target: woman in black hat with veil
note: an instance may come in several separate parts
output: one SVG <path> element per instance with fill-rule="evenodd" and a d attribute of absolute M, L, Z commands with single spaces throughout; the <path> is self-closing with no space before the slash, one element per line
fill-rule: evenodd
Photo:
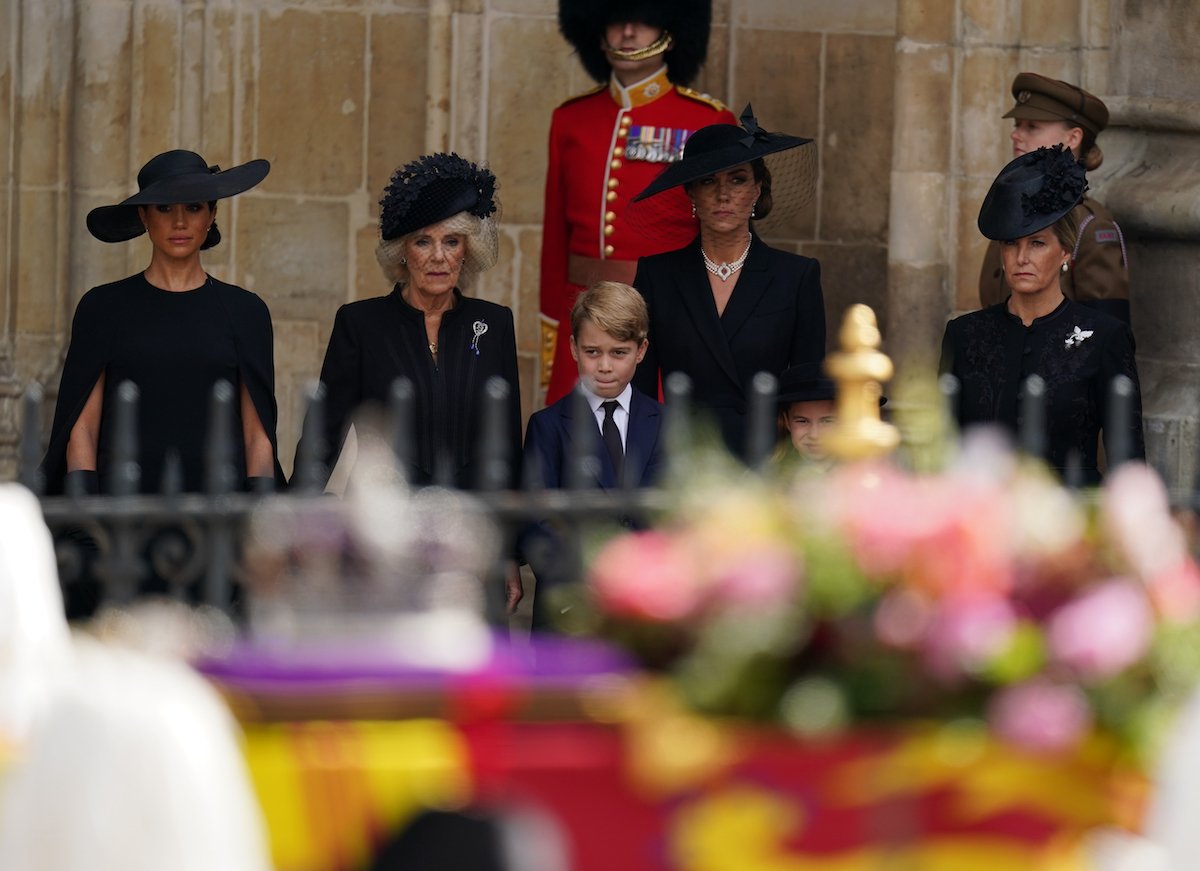
<path fill-rule="evenodd" d="M 378 260 L 393 289 L 387 295 L 350 303 L 338 309 L 320 375 L 327 396 L 318 457 L 326 478 L 343 450 L 354 415 L 365 406 L 387 407 L 396 379 L 407 379 L 413 390 L 412 450 L 403 473 L 412 486 L 443 484 L 469 490 L 482 484 L 484 442 L 494 431 L 486 425 L 485 384 L 495 376 L 508 384 L 501 435 L 505 455 L 510 459 L 508 486 L 518 486 L 521 443 L 521 419 L 514 321 L 510 308 L 462 293 L 473 277 L 495 265 L 498 258 L 496 178 L 489 170 L 450 152 L 420 156 L 394 172 L 380 202 Z M 521 584 L 513 563 L 505 580 L 507 604 L 511 612 L 522 597 Z M 307 456 L 314 448 L 302 441 L 296 456 Z"/>
<path fill-rule="evenodd" d="M 484 385 L 494 375 L 509 384 L 504 434 L 508 458 L 519 460 L 521 423 L 514 321 L 510 308 L 463 294 L 463 288 L 498 261 L 496 177 L 488 170 L 450 152 L 422 156 L 395 171 L 381 201 L 377 258 L 392 288 L 388 295 L 349 303 L 338 309 L 319 379 L 327 390 L 320 459 L 326 474 L 334 467 L 345 443 L 354 413 L 365 405 L 387 408 L 394 381 L 407 378 L 414 390 L 413 450 L 404 474 L 412 485 L 444 484 L 472 490 L 480 484 L 481 443 L 488 433 L 484 416 Z M 515 473 L 508 483 L 515 487 L 520 479 Z M 297 457 L 307 452 L 298 446 Z"/>
<path fill-rule="evenodd" d="M 941 368 L 960 381 L 956 412 L 960 426 L 993 423 L 1015 434 L 1020 429 L 1022 395 L 1031 374 L 1043 379 L 1048 462 L 1062 475 L 1077 467 L 1082 484 L 1099 484 L 1098 441 L 1102 430 L 1108 456 L 1113 457 L 1115 433 L 1107 430 L 1111 383 L 1116 376 L 1128 376 L 1134 389 L 1128 418 L 1121 430 L 1121 459 L 1145 457 L 1133 334 L 1126 322 L 1065 297 L 1061 277 L 1067 273 L 1079 228 L 1073 211 L 1087 190 L 1086 171 L 1065 146 L 1057 145 L 1024 154 L 1010 162 L 994 181 L 981 208 L 977 224 L 985 237 L 999 242 L 1004 274 L 1012 294 L 1004 301 L 950 321 L 943 337 Z"/>
<path fill-rule="evenodd" d="M 137 431 L 142 490 L 158 491 L 169 456 L 178 457 L 184 491 L 200 491 L 204 488 L 205 450 L 214 384 L 225 379 L 236 391 L 230 436 L 237 448 L 233 458 L 240 481 L 250 486 L 285 481 L 277 460 L 272 327 L 267 305 L 253 293 L 214 279 L 201 266 L 200 252 L 218 244 L 217 201 L 253 188 L 269 173 L 268 161 L 256 160 L 222 171 L 191 151 L 175 150 L 156 155 L 138 173 L 139 192 L 119 204 L 92 209 L 87 218 L 88 231 L 103 242 L 118 243 L 148 234 L 152 248 L 149 267 L 126 279 L 91 289 L 77 304 L 48 449 L 43 465 L 48 493 L 62 492 L 68 478 L 74 478 L 79 491 L 93 493 L 108 489 L 116 390 L 127 381 L 138 389 Z"/>
<path fill-rule="evenodd" d="M 777 376 L 788 366 L 824 358 L 826 327 L 818 261 L 774 248 L 762 241 L 759 223 L 769 218 L 777 228 L 806 204 L 813 170 L 811 140 L 761 130 L 748 105 L 742 116 L 742 125 L 716 124 L 700 129 L 687 141 L 682 160 L 672 164 L 634 200 L 645 204 L 635 219 L 653 233 L 654 213 L 671 199 L 685 196 L 699 231 L 693 242 L 682 249 L 640 259 L 634 285 L 645 296 L 650 312 L 649 349 L 635 377 L 635 387 L 656 396 L 659 378 L 679 370 L 691 378 L 695 404 L 712 413 L 728 448 L 738 454 L 745 449 L 745 421 L 751 381 L 762 370 Z"/>

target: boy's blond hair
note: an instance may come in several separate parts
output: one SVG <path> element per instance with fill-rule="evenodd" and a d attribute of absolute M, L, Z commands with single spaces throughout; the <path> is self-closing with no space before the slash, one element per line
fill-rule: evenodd
<path fill-rule="evenodd" d="M 585 290 L 576 300 L 570 315 L 573 337 L 577 339 L 584 320 L 589 320 L 606 333 L 618 341 L 632 341 L 639 345 L 648 337 L 648 310 L 642 295 L 630 285 L 614 281 L 600 281 Z"/>

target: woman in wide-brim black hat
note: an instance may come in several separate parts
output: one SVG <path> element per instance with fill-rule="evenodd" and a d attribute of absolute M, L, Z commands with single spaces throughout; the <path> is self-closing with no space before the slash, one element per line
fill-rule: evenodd
<path fill-rule="evenodd" d="M 394 383 L 405 378 L 413 388 L 412 448 L 404 474 L 411 485 L 445 484 L 471 490 L 484 483 L 485 458 L 502 447 L 511 463 L 510 487 L 519 484 L 521 418 L 514 321 L 510 308 L 462 293 L 473 277 L 493 266 L 498 258 L 496 178 L 490 171 L 455 154 L 439 153 L 420 157 L 396 170 L 381 200 L 377 258 L 392 289 L 388 295 L 345 304 L 336 314 L 320 377 L 325 389 L 320 476 L 326 480 L 342 453 L 354 416 L 363 406 L 388 407 Z M 496 376 L 509 386 L 500 431 L 503 446 L 485 443 L 496 431 L 488 423 L 485 385 Z M 507 580 L 510 608 L 520 599 L 520 583 L 513 572 Z M 303 443 L 297 449 L 298 458 L 311 453 Z"/>
<path fill-rule="evenodd" d="M 687 141 L 682 159 L 671 165 L 635 199 L 644 209 L 635 219 L 653 234 L 656 203 L 683 196 L 696 220 L 696 239 L 683 249 L 640 259 L 634 285 L 645 296 L 650 312 L 649 350 L 635 377 L 636 387 L 654 395 L 660 379 L 678 371 L 692 379 L 694 403 L 712 414 L 728 448 L 740 454 L 745 447 L 745 420 L 751 381 L 760 370 L 777 376 L 788 366 L 823 358 L 825 346 L 825 314 L 818 261 L 774 248 L 763 241 L 761 233 L 788 233 L 790 220 L 809 201 L 814 167 L 811 140 L 761 130 L 748 105 L 739 125 L 716 124 L 700 129 Z"/>
<path fill-rule="evenodd" d="M 1133 334 L 1126 322 L 1066 298 L 1061 285 L 1079 230 L 1073 212 L 1087 189 L 1086 172 L 1068 149 L 1060 145 L 1024 154 L 1010 162 L 993 183 L 981 208 L 977 225 L 984 236 L 1000 243 L 1003 268 L 1011 293 L 1007 300 L 949 322 L 943 339 L 941 369 L 960 381 L 956 411 L 960 425 L 995 424 L 1016 435 L 1022 424 L 1022 399 L 1030 376 L 1039 375 L 1044 385 L 1046 460 L 1072 482 L 1099 483 L 1098 442 L 1102 432 L 1109 461 L 1145 457 Z M 1127 417 L 1109 430 L 1112 381 L 1120 375 L 1128 378 L 1132 390 Z"/>
<path fill-rule="evenodd" d="M 172 150 L 153 157 L 138 173 L 138 192 L 118 204 L 94 208 L 87 216 L 87 228 L 99 241 L 118 243 L 149 235 L 150 263 L 143 272 L 87 291 L 77 306 L 59 391 L 48 451 L 42 466 L 48 491 L 101 492 L 109 488 L 117 391 L 126 381 L 136 387 L 139 411 L 136 428 L 141 490 L 156 492 L 175 457 L 184 491 L 205 490 L 206 440 L 214 434 L 209 417 L 215 385 L 226 380 L 235 392 L 228 436 L 233 445 L 231 486 L 267 486 L 285 481 L 277 460 L 272 327 L 267 305 L 256 295 L 206 274 L 199 253 L 218 244 L 221 238 L 216 222 L 218 201 L 255 187 L 270 171 L 266 160 L 256 160 L 222 171 L 192 151 Z"/>

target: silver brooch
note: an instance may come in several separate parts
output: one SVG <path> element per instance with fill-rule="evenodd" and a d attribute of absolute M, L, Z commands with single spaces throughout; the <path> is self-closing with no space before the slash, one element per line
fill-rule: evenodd
<path fill-rule="evenodd" d="M 485 321 L 481 319 L 474 322 L 472 326 L 473 334 L 473 338 L 470 344 L 470 348 L 474 351 L 475 355 L 479 357 L 479 338 L 488 331 L 488 326 Z"/>
<path fill-rule="evenodd" d="M 1093 335 L 1093 330 L 1082 330 L 1076 325 L 1072 333 L 1067 336 L 1065 340 L 1065 346 L 1068 350 L 1080 344 L 1085 340 Z"/>

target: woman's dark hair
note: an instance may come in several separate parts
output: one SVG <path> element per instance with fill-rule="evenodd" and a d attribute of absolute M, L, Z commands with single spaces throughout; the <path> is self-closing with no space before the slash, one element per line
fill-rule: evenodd
<path fill-rule="evenodd" d="M 221 240 L 221 234 L 214 218 L 209 228 L 205 239 L 199 250 L 207 250 L 216 246 Z M 211 212 L 215 212 L 217 201 L 213 200 L 208 203 Z"/>
<path fill-rule="evenodd" d="M 753 220 L 760 220 L 765 218 L 770 214 L 773 204 L 771 189 L 772 185 L 771 174 L 762 158 L 755 158 L 751 163 L 754 180 L 761 185 L 760 194 L 755 206 Z"/>

